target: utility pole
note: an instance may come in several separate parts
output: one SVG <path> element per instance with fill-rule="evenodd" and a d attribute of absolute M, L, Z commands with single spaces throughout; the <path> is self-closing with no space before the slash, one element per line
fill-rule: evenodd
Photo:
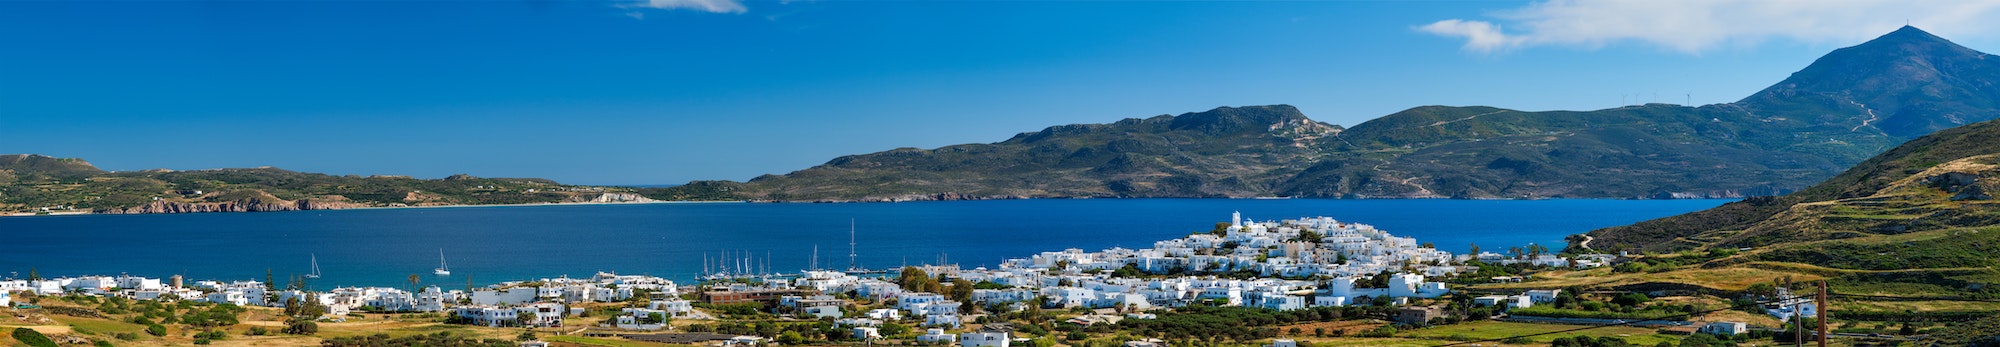
<path fill-rule="evenodd" d="M 1815 304 L 1816 312 L 1818 323 L 1817 331 L 1818 335 L 1818 347 L 1827 347 L 1828 341 L 1828 333 L 1827 329 L 1828 323 L 1826 315 L 1828 310 L 1827 301 L 1827 292 L 1828 286 L 1825 280 L 1819 282 L 1817 296 Z"/>

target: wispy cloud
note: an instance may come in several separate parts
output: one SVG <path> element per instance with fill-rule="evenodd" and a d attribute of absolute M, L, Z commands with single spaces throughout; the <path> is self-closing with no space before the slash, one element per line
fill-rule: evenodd
<path fill-rule="evenodd" d="M 691 10 L 715 13 L 723 13 L 738 14 L 747 12 L 747 9 L 740 0 L 645 0 L 640 2 L 624 5 L 624 7 L 635 8 L 643 8 L 667 10 Z M 635 12 L 629 15 L 643 20 L 643 14 Z"/>
<path fill-rule="evenodd" d="M 1851 42 L 1883 34 L 1907 23 L 1947 37 L 1984 34 L 2000 28 L 2000 21 L 1990 20 L 2000 13 L 2000 0 L 1770 0 L 1748 1 L 1712 0 L 1548 0 L 1490 14 L 1490 20 L 1446 19 L 1413 28 L 1421 32 L 1464 39 L 1464 51 L 1490 53 L 1536 46 L 1566 46 L 1595 48 L 1614 43 L 1636 42 L 1694 55 L 1721 46 L 1750 45 L 1778 38 L 1806 42 Z"/>

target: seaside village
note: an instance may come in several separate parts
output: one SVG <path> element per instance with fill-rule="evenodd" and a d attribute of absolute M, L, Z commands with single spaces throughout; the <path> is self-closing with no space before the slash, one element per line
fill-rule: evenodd
<path fill-rule="evenodd" d="M 1422 325 L 1440 316 L 1440 308 L 1412 304 L 1452 293 L 1441 279 L 1477 269 L 1462 264 L 1475 258 L 1490 263 L 1526 262 L 1541 266 L 1586 267 L 1603 266 L 1612 256 L 1503 255 L 1491 253 L 1457 256 L 1366 225 L 1319 217 L 1277 221 L 1248 221 L 1237 214 L 1216 232 L 1200 232 L 1140 249 L 1113 248 L 1095 252 L 1069 249 L 1007 260 L 995 268 L 962 268 L 952 265 L 911 266 L 897 271 L 843 271 L 807 270 L 782 276 L 709 276 L 699 286 L 682 286 L 660 277 L 599 273 L 587 278 L 557 278 L 496 284 L 464 291 L 428 286 L 415 292 L 389 287 L 340 287 L 325 291 L 281 290 L 260 281 L 185 281 L 180 277 L 94 276 L 0 281 L 0 305 L 27 307 L 27 302 L 10 301 L 9 294 L 111 296 L 142 300 L 182 300 L 250 306 L 323 305 L 322 321 L 338 322 L 363 312 L 442 314 L 446 323 L 492 327 L 561 328 L 563 332 L 667 343 L 713 345 L 775 345 L 784 340 L 771 331 L 730 328 L 725 316 L 750 314 L 786 320 L 826 322 L 839 331 L 825 340 L 869 342 L 900 335 L 912 344 L 980 346 L 1033 345 L 1013 327 L 989 315 L 1041 308 L 1084 313 L 1066 321 L 1082 325 L 1157 318 L 1156 309 L 1194 305 L 1251 307 L 1279 311 L 1352 306 L 1387 307 L 1395 320 Z M 1551 288 L 1475 298 L 1477 305 L 1516 308 L 1555 302 L 1562 291 Z M 977 283 L 970 292 L 897 282 L 916 273 L 917 278 L 946 278 L 952 283 Z M 1127 346 L 1164 345 L 1160 338 L 1130 341 Z M 1801 306 L 1789 304 L 1771 315 L 1785 317 Z M 1736 324 L 1708 329 L 1742 330 Z"/>

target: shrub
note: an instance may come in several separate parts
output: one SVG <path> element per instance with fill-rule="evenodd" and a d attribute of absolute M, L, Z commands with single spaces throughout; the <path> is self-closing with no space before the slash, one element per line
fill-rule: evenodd
<path fill-rule="evenodd" d="M 34 330 L 26 328 L 16 328 L 11 335 L 16 341 L 29 346 L 40 347 L 57 347 L 58 345 L 52 340 L 46 336 Z"/>
<path fill-rule="evenodd" d="M 156 336 L 165 336 L 167 332 L 166 327 L 159 324 L 150 324 L 145 330 L 148 334 Z"/>

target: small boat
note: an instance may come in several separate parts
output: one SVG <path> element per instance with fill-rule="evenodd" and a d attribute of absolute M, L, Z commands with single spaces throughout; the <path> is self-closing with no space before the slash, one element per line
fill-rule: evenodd
<path fill-rule="evenodd" d="M 440 266 L 433 271 L 435 275 L 443 276 L 447 276 L 451 274 L 446 263 L 442 249 L 440 249 Z"/>
<path fill-rule="evenodd" d="M 316 254 L 312 255 L 311 262 L 311 273 L 302 276 L 309 279 L 317 279 L 321 277 L 321 272 L 317 264 L 316 258 Z"/>

